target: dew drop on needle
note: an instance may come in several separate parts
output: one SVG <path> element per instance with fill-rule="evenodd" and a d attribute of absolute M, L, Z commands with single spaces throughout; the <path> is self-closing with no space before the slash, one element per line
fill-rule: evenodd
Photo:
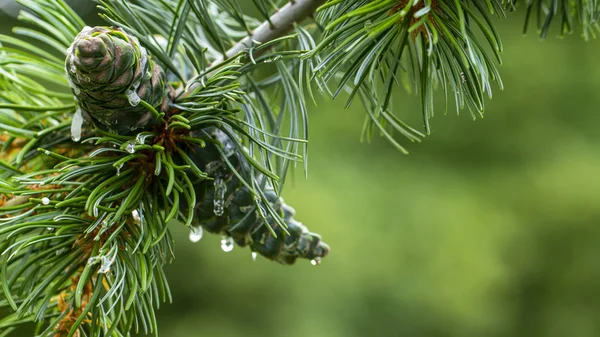
<path fill-rule="evenodd" d="M 221 249 L 225 252 L 230 252 L 232 251 L 234 247 L 234 243 L 232 237 L 224 236 L 223 235 L 221 242 Z"/>
<path fill-rule="evenodd" d="M 202 239 L 203 235 L 203 228 L 200 226 L 196 227 L 192 227 L 190 231 L 189 237 L 190 241 L 194 243 L 198 242 Z"/>

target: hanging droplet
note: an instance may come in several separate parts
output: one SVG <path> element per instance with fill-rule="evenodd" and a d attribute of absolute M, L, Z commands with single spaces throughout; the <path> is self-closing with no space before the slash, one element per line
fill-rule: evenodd
<path fill-rule="evenodd" d="M 213 202 L 214 206 L 214 214 L 217 216 L 221 216 L 224 214 L 225 202 L 224 198 L 227 190 L 227 186 L 224 181 L 221 177 L 214 178 L 214 198 Z"/>
<path fill-rule="evenodd" d="M 195 227 L 191 227 L 190 233 L 189 236 L 190 241 L 194 243 L 198 242 L 202 239 L 203 235 L 203 227 L 199 226 Z"/>
<path fill-rule="evenodd" d="M 230 252 L 233 250 L 234 246 L 234 242 L 232 238 L 233 237 L 223 236 L 221 240 L 221 249 L 225 252 Z"/>
<path fill-rule="evenodd" d="M 98 273 L 105 273 L 103 274 L 110 272 L 110 268 L 113 262 L 114 261 L 110 258 L 106 256 L 103 256 L 101 259 L 102 263 L 100 268 L 98 271 Z"/>
<path fill-rule="evenodd" d="M 251 254 L 253 261 L 256 261 L 258 254 L 257 252 L 252 252 Z"/>
<path fill-rule="evenodd" d="M 127 90 L 125 93 L 130 104 L 130 105 L 135 106 L 139 105 L 141 99 L 135 90 Z"/>
<path fill-rule="evenodd" d="M 73 117 L 71 125 L 71 137 L 74 142 L 79 142 L 81 139 L 82 130 L 83 122 L 83 118 L 81 108 L 78 106 Z"/>
<path fill-rule="evenodd" d="M 135 144 L 132 142 L 128 142 L 126 146 L 126 151 L 131 154 L 135 153 Z"/>
<path fill-rule="evenodd" d="M 122 163 L 116 167 L 116 175 L 119 176 L 120 176 L 121 172 L 121 168 L 122 168 L 124 164 Z"/>
<path fill-rule="evenodd" d="M 321 263 L 321 259 L 320 257 L 316 257 L 316 258 L 310 261 L 311 265 L 316 266 L 320 264 Z"/>
<path fill-rule="evenodd" d="M 46 197 L 44 197 L 41 199 L 42 203 L 42 204 L 46 205 L 50 204 L 50 199 Z"/>

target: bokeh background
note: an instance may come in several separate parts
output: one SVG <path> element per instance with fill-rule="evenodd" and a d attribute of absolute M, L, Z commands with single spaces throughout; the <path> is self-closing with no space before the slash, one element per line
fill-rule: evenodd
<path fill-rule="evenodd" d="M 344 111 L 342 102 L 323 100 L 310 113 L 309 180 L 298 173 L 283 193 L 286 201 L 296 208 L 298 219 L 322 235 L 333 251 L 317 268 L 304 261 L 290 268 L 260 259 L 254 263 L 247 248 L 225 253 L 219 249 L 219 237 L 208 235 L 197 244 L 189 242 L 185 228 L 173 227 L 177 242 L 175 262 L 167 267 L 175 303 L 162 306 L 159 312 L 160 337 L 210 336 L 229 337 L 307 337 L 417 336 L 422 337 L 511 336 L 585 337 L 600 336 L 600 41 L 585 42 L 577 35 L 540 41 L 533 30 L 522 37 L 523 10 L 498 23 L 505 48 L 501 70 L 506 90 L 494 90 L 494 98 L 486 102 L 486 117 L 473 122 L 468 112 L 443 114 L 441 107 L 433 122 L 433 134 L 419 144 L 409 144 L 410 155 L 404 157 L 380 138 L 367 145 L 359 140 L 364 113 L 359 105 Z M 395 111 L 420 126 L 420 100 L 399 90 L 394 95 Z M 71 1 L 90 17 L 94 17 L 90 1 Z M 0 24 L 0 32 L 7 33 L 11 22 L 5 12 Z M 13 0 L 3 2 L 2 8 L 14 14 Z"/>

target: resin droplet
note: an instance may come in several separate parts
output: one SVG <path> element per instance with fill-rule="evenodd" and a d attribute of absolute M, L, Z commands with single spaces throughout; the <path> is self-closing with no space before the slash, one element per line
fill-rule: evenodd
<path fill-rule="evenodd" d="M 311 265 L 316 266 L 320 264 L 321 263 L 321 259 L 320 257 L 316 257 L 316 258 L 310 261 Z"/>
<path fill-rule="evenodd" d="M 110 272 L 110 268 L 113 262 L 114 261 L 110 258 L 105 256 L 101 258 L 102 262 L 100 269 L 99 268 L 98 273 L 106 273 Z"/>
<path fill-rule="evenodd" d="M 46 205 L 50 204 L 50 199 L 46 197 L 45 197 L 41 199 L 42 203 L 42 204 Z"/>
<path fill-rule="evenodd" d="M 194 243 L 198 242 L 202 239 L 203 235 L 203 228 L 200 226 L 196 227 L 192 227 L 190 232 L 189 237 L 190 241 Z"/>
<path fill-rule="evenodd" d="M 214 188 L 215 188 L 213 204 L 214 204 L 214 214 L 221 217 L 224 213 L 225 203 L 224 197 L 227 190 L 227 187 L 223 179 L 217 176 L 214 181 Z"/>
<path fill-rule="evenodd" d="M 82 130 L 83 122 L 83 118 L 81 108 L 78 106 L 73 117 L 71 125 L 71 137 L 74 142 L 79 142 L 81 139 Z"/>
<path fill-rule="evenodd" d="M 256 261 L 258 254 L 257 252 L 252 252 L 251 254 L 253 261 Z"/>
<path fill-rule="evenodd" d="M 126 146 L 126 151 L 131 154 L 135 153 L 135 144 L 131 142 L 128 142 Z"/>
<path fill-rule="evenodd" d="M 130 104 L 130 105 L 135 106 L 139 105 L 139 104 L 141 100 L 139 96 L 136 91 L 132 90 L 127 90 L 125 94 Z"/>
<path fill-rule="evenodd" d="M 231 237 L 223 236 L 221 242 L 221 249 L 225 252 L 230 252 L 233 250 L 234 246 L 234 242 L 232 238 Z"/>

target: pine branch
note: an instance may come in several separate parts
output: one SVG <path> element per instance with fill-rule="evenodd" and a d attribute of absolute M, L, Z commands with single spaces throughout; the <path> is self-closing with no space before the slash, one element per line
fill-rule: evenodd
<path fill-rule="evenodd" d="M 314 82 L 335 97 L 344 92 L 362 101 L 368 116 L 364 134 L 381 133 L 403 151 L 395 138 L 398 133 L 415 142 L 425 135 L 402 122 L 392 112 L 392 94 L 399 81 L 421 94 L 424 128 L 429 133 L 428 121 L 433 115 L 433 92 L 437 84 L 456 101 L 457 110 L 466 106 L 475 116 L 483 114 L 484 96 L 491 94 L 491 83 L 500 83 L 497 67 L 503 47 L 491 15 L 501 16 L 525 3 L 527 17 L 537 16 L 542 37 L 560 17 L 561 32 L 570 32 L 576 23 L 583 28 L 584 36 L 593 37 L 598 30 L 598 4 L 591 0 L 506 0 L 294 0 L 272 14 L 274 0 L 253 0 L 266 22 L 248 16 L 234 0 L 99 0 L 102 16 L 112 27 L 89 28 L 62 0 L 16 0 L 32 10 L 19 17 L 34 28 L 15 28 L 15 34 L 36 39 L 54 52 L 14 37 L 0 35 L 0 214 L 0 288 L 5 297 L 0 307 L 10 307 L 14 313 L 0 319 L 0 330 L 36 321 L 36 336 L 126 336 L 133 330 L 157 334 L 155 308 L 171 298 L 163 265 L 171 260 L 173 239 L 169 232 L 169 221 L 176 220 L 191 228 L 190 240 L 199 241 L 203 230 L 223 235 L 222 250 L 231 251 L 234 242 L 272 260 L 291 265 L 299 257 L 317 264 L 330 248 L 294 218 L 293 209 L 279 195 L 289 167 L 305 159 L 308 122 L 305 101 Z M 315 24 L 297 25 L 316 10 L 316 24 L 325 28 L 323 34 L 316 34 Z"/>
<path fill-rule="evenodd" d="M 229 49 L 223 57 L 215 60 L 213 64 L 217 64 L 227 59 L 231 58 L 248 49 L 256 45 L 272 41 L 283 36 L 293 29 L 294 24 L 300 22 L 314 13 L 318 7 L 326 2 L 326 0 L 292 0 L 271 16 L 270 19 L 265 21 L 253 31 L 252 35 L 249 36 L 236 43 L 233 47 Z"/>

